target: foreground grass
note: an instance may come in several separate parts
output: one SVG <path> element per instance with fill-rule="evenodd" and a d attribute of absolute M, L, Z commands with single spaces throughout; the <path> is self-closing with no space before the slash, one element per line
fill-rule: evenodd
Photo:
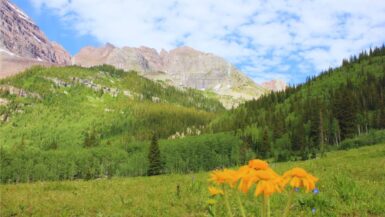
<path fill-rule="evenodd" d="M 0 185 L 1 200 L 0 205 L 0 216 L 138 216 L 148 217 L 162 216 L 166 217 L 179 216 L 206 216 L 207 186 L 208 173 L 199 173 L 186 175 L 167 175 L 155 177 L 120 178 L 84 181 L 41 182 L 29 184 Z M 320 193 L 316 195 L 301 193 L 297 193 L 292 216 L 384 216 L 385 209 L 385 144 L 344 151 L 329 152 L 326 157 L 308 161 L 271 164 L 274 170 L 281 173 L 290 168 L 296 166 L 302 167 L 321 179 L 318 184 Z M 281 211 L 285 204 L 287 194 L 273 195 L 272 202 L 273 216 L 281 216 Z M 245 204 L 247 210 L 258 213 L 258 202 Z M 316 208 L 315 214 L 311 213 L 312 208 Z M 221 208 L 217 213 L 222 216 Z"/>

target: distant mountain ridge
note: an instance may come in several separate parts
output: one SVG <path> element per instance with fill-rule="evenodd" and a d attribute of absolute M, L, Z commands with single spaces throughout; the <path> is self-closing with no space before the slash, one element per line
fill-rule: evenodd
<path fill-rule="evenodd" d="M 184 88 L 191 88 L 209 91 L 217 94 L 220 101 L 228 108 L 235 106 L 242 102 L 257 98 L 270 91 L 280 90 L 286 87 L 283 82 L 271 81 L 268 86 L 257 84 L 231 64 L 224 59 L 211 53 L 202 52 L 186 46 L 173 49 L 169 51 L 163 50 L 159 52 L 152 48 L 142 46 L 137 48 L 133 47 L 124 47 L 120 48 L 108 43 L 104 46 L 98 48 L 92 47 L 84 47 L 72 58 L 62 46 L 49 40 L 34 22 L 23 12 L 8 0 L 0 0 L 0 9 L 1 13 L 0 20 L 0 78 L 16 74 L 33 65 L 51 66 L 56 65 L 78 65 L 88 67 L 106 64 L 128 71 L 133 70 L 138 72 L 143 76 L 152 80 L 159 80 L 173 86 Z"/>
<path fill-rule="evenodd" d="M 87 47 L 84 48 L 72 58 L 72 63 L 81 66 L 87 67 L 105 64 L 109 64 L 121 69 L 138 71 L 142 75 L 150 79 L 164 81 L 174 86 L 191 88 L 211 91 L 222 96 L 221 101 L 229 106 L 247 100 L 257 98 L 268 91 L 268 89 L 257 84 L 224 59 L 209 53 L 205 53 L 186 46 L 176 48 L 169 51 L 162 50 L 158 53 L 156 49 L 145 47 L 134 48 L 132 47 L 124 47 L 120 48 L 116 47 L 111 44 L 107 44 L 101 48 Z M 225 96 L 235 99 L 235 101 L 227 103 Z"/>

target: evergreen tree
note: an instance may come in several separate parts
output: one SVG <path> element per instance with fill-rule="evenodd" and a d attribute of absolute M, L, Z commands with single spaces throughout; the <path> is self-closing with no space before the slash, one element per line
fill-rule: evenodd
<path fill-rule="evenodd" d="M 149 162 L 149 165 L 147 173 L 149 176 L 158 175 L 162 172 L 163 168 L 163 165 L 161 159 L 160 150 L 159 148 L 157 136 L 154 134 L 152 138 L 149 150 L 148 158 Z"/>
<path fill-rule="evenodd" d="M 323 114 L 322 109 L 320 109 L 319 116 L 319 147 L 322 153 L 324 152 L 324 146 L 325 140 L 324 131 L 324 127 Z"/>
<path fill-rule="evenodd" d="M 343 89 L 341 87 L 340 90 L 339 95 L 335 103 L 335 114 L 339 122 L 341 130 L 341 140 L 351 137 L 355 134 L 356 130 L 356 107 L 354 103 L 355 97 L 354 99 L 354 95 L 347 89 Z"/>
<path fill-rule="evenodd" d="M 267 157 L 268 157 L 270 150 L 270 146 L 269 133 L 267 129 L 265 128 L 263 132 L 262 142 L 261 149 L 261 153 L 262 157 L 266 158 Z"/>

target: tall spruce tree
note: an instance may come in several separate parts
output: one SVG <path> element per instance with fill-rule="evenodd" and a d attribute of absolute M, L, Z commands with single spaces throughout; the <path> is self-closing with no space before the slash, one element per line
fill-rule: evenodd
<path fill-rule="evenodd" d="M 151 143 L 150 145 L 148 157 L 149 163 L 149 167 L 147 173 L 149 176 L 160 175 L 163 169 L 163 165 L 161 159 L 160 151 L 158 143 L 158 139 L 155 133 L 154 133 L 152 137 Z"/>
<path fill-rule="evenodd" d="M 269 133 L 267 128 L 265 128 L 263 132 L 262 143 L 261 148 L 260 152 L 261 150 L 261 156 L 264 158 L 268 157 L 270 150 L 270 144 Z"/>

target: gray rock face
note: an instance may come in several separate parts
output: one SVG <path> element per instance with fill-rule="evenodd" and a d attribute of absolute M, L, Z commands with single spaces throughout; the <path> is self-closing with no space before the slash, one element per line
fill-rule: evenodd
<path fill-rule="evenodd" d="M 222 96 L 228 96 L 237 100 L 236 104 L 242 101 L 257 98 L 269 90 L 256 84 L 224 59 L 209 53 L 201 52 L 189 47 L 179 47 L 168 52 L 163 50 L 159 53 L 154 49 L 146 47 L 133 48 L 129 47 L 118 48 L 108 44 L 103 47 L 97 48 L 86 47 L 73 57 L 72 62 L 75 64 L 87 67 L 104 64 L 109 64 L 121 69 L 128 70 L 136 70 L 146 77 L 155 80 L 163 80 L 174 86 L 185 87 L 212 91 Z M 234 101 L 229 102 L 228 108 L 234 105 Z"/>
<path fill-rule="evenodd" d="M 38 64 L 47 65 L 54 64 L 63 65 L 70 64 L 71 58 L 69 54 L 65 51 L 63 47 L 56 43 L 49 41 L 42 31 L 33 22 L 28 16 L 8 0 L 0 0 L 0 57 L 2 60 L 0 71 L 0 77 L 3 77 L 14 72 L 16 67 L 19 71 L 32 65 Z"/>
<path fill-rule="evenodd" d="M 119 48 L 109 44 L 99 48 L 85 47 L 71 59 L 70 55 L 59 44 L 49 41 L 46 37 L 27 15 L 8 0 L 0 0 L 0 78 L 15 74 L 33 65 L 42 65 L 46 66 L 75 64 L 87 67 L 105 64 L 109 64 L 121 69 L 137 71 L 147 78 L 154 80 L 161 80 L 170 85 L 185 88 L 185 87 L 211 91 L 218 94 L 219 98 L 226 107 L 231 107 L 241 102 L 255 98 L 271 90 L 280 89 L 283 85 L 274 83 L 263 86 L 255 83 L 232 65 L 222 58 L 209 53 L 205 53 L 186 46 L 167 51 L 163 50 L 159 52 L 153 48 L 143 47 L 136 48 L 126 47 Z"/>

